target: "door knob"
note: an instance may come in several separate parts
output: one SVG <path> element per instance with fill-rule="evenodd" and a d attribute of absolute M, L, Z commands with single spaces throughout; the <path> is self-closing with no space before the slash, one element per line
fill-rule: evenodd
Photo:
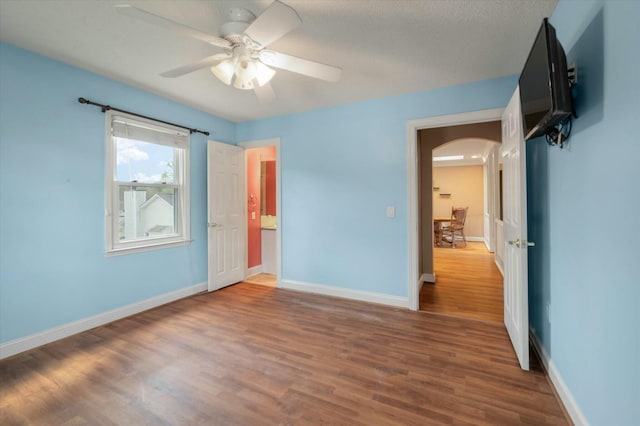
<path fill-rule="evenodd" d="M 521 246 L 521 242 L 520 239 L 515 239 L 517 240 L 509 240 L 508 243 L 517 247 L 518 248 L 522 247 Z M 533 247 L 535 246 L 535 242 L 526 241 L 526 246 L 529 247 Z M 523 241 L 522 243 L 524 243 Z"/>
<path fill-rule="evenodd" d="M 209 227 L 214 228 L 222 225 L 217 223 L 211 222 L 208 225 Z"/>

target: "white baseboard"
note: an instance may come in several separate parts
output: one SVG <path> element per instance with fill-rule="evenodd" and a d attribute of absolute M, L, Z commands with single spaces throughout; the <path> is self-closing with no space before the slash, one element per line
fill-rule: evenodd
<path fill-rule="evenodd" d="M 246 272 L 246 277 L 248 277 L 259 274 L 263 272 L 263 269 L 262 265 L 258 265 L 247 269 Z"/>
<path fill-rule="evenodd" d="M 494 262 L 499 271 L 504 278 L 504 273 L 503 268 L 501 264 L 501 262 L 498 262 L 494 254 Z"/>
<path fill-rule="evenodd" d="M 436 283 L 436 277 L 435 273 L 431 274 L 427 273 L 423 273 L 420 278 L 420 284 L 421 286 L 424 282 L 435 283 Z"/>
<path fill-rule="evenodd" d="M 325 295 L 344 298 L 357 300 L 367 302 L 383 304 L 405 308 L 409 308 L 407 297 L 396 296 L 343 288 L 323 285 L 291 280 L 282 279 L 281 284 L 281 288 Z"/>
<path fill-rule="evenodd" d="M 52 342 L 132 315 L 162 305 L 199 293 L 207 290 L 207 283 L 205 282 L 168 293 L 118 308 L 93 316 L 59 326 L 31 335 L 0 344 L 0 360 L 17 354 Z"/>
<path fill-rule="evenodd" d="M 551 358 L 542 345 L 534 329 L 530 328 L 529 334 L 531 343 L 541 359 L 550 379 L 574 424 L 577 426 L 588 426 L 589 424 L 587 420 L 561 376 Z"/>
<path fill-rule="evenodd" d="M 466 236 L 466 240 L 468 241 L 475 242 L 483 242 L 484 244 L 485 240 L 484 237 L 470 236 Z"/>

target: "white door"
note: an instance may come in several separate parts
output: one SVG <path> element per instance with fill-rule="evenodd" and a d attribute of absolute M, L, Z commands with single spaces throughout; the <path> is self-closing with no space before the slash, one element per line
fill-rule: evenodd
<path fill-rule="evenodd" d="M 244 160 L 244 148 L 212 141 L 208 141 L 207 151 L 208 179 L 207 185 L 208 217 L 208 290 L 213 291 L 241 281 L 245 278 L 245 238 L 246 222 L 242 196 L 245 183 Z"/>
<path fill-rule="evenodd" d="M 515 92 L 505 110 L 502 119 L 503 192 L 504 257 L 504 322 L 522 369 L 529 370 L 528 300 L 527 241 L 526 180 L 526 153 L 520 108 L 519 87 Z"/>

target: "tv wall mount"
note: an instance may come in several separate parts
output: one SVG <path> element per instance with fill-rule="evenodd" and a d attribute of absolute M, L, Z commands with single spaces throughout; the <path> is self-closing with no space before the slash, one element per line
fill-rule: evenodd
<path fill-rule="evenodd" d="M 557 125 L 548 132 L 545 137 L 548 145 L 553 146 L 558 146 L 562 149 L 564 146 L 571 133 L 572 123 L 572 118 L 577 118 L 575 107 L 575 103 L 572 102 L 572 114 Z M 567 70 L 567 76 L 570 88 L 573 88 L 578 81 L 577 66 L 575 61 L 573 61 Z"/>

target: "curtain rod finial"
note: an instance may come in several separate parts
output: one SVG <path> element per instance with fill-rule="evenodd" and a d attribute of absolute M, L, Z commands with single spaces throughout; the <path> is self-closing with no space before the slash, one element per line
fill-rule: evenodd
<path fill-rule="evenodd" d="M 82 97 L 80 97 L 79 99 L 78 97 L 78 102 L 84 104 L 88 103 L 88 100 Z"/>

